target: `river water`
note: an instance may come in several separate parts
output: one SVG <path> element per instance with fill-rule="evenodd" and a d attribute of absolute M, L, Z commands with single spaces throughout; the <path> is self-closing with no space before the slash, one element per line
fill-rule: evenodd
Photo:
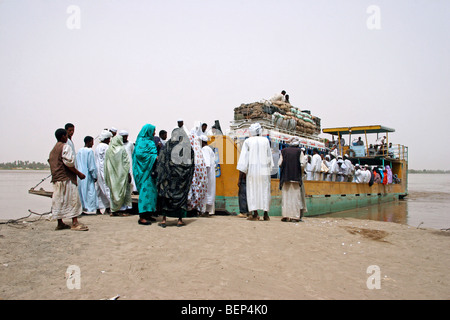
<path fill-rule="evenodd" d="M 450 174 L 410 174 L 408 186 L 409 196 L 403 200 L 362 208 L 355 209 L 321 216 L 322 217 L 349 217 L 394 222 L 417 227 L 433 228 L 437 229 L 450 228 Z M 29 215 L 29 210 L 40 213 L 50 212 L 51 208 L 51 198 L 28 194 L 28 190 L 50 175 L 49 171 L 29 170 L 0 170 L 0 220 L 21 218 Z M 49 178 L 35 189 L 43 188 L 49 191 L 53 190 Z"/>

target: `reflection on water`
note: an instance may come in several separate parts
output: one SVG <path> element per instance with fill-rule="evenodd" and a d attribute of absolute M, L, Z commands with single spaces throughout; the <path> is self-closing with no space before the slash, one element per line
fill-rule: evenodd
<path fill-rule="evenodd" d="M 400 200 L 373 206 L 355 209 L 327 215 L 320 217 L 348 217 L 392 222 L 410 225 L 414 228 L 418 226 L 437 229 L 450 228 L 450 174 L 410 174 L 408 183 L 409 195 L 405 200 Z M 44 197 L 28 194 L 28 190 L 33 187 L 49 175 L 49 171 L 19 171 L 0 170 L 0 220 L 21 218 L 27 216 L 30 210 L 40 213 L 49 212 L 51 208 L 51 199 Z M 52 191 L 50 179 L 46 179 L 37 189 L 42 187 L 46 190 Z"/>
<path fill-rule="evenodd" d="M 377 205 L 349 210 L 339 212 L 331 214 L 322 215 L 321 217 L 344 217 L 364 219 L 392 222 L 400 223 L 404 224 L 408 224 L 408 200 L 399 200 Z"/>
<path fill-rule="evenodd" d="M 395 222 L 409 225 L 415 227 L 442 229 L 450 228 L 450 174 L 410 174 L 408 186 L 409 194 L 405 199 L 368 207 L 361 208 L 325 215 L 321 217 L 346 217 Z"/>

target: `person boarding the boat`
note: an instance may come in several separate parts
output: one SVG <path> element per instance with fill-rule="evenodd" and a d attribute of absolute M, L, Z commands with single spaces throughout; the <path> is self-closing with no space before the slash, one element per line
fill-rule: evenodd
<path fill-rule="evenodd" d="M 95 159 L 94 152 L 92 149 L 94 142 L 94 138 L 90 136 L 86 136 L 84 139 L 85 146 L 78 151 L 76 159 L 77 163 L 77 167 L 79 171 L 83 173 L 87 177 L 84 179 L 78 179 L 78 189 L 82 206 L 83 212 L 87 213 L 91 213 L 95 214 L 97 209 L 98 202 L 97 197 L 97 193 L 96 189 L 95 184 L 97 180 L 97 169 L 95 163 Z"/>
<path fill-rule="evenodd" d="M 254 123 L 249 127 L 250 137 L 244 141 L 241 151 L 237 166 L 238 170 L 246 174 L 247 202 L 249 212 L 253 213 L 252 217 L 249 217 L 250 220 L 259 220 L 258 210 L 264 210 L 264 220 L 270 220 L 268 213 L 270 208 L 271 194 L 270 190 L 271 182 L 270 177 L 273 165 L 273 160 L 269 140 L 260 136 L 262 129 L 260 123 Z"/>
<path fill-rule="evenodd" d="M 335 161 L 331 169 L 332 179 L 333 182 L 341 182 L 345 181 L 346 178 L 347 168 L 341 156 L 338 156 L 338 158 L 336 162 Z"/>
<path fill-rule="evenodd" d="M 280 182 L 279 187 L 282 192 L 282 221 L 293 221 L 297 222 L 302 220 L 305 212 L 307 212 L 305 195 L 302 180 L 301 151 L 299 148 L 299 142 L 297 138 L 292 138 L 287 148 L 282 149 L 278 164 L 280 168 Z"/>
<path fill-rule="evenodd" d="M 83 180 L 86 176 L 75 167 L 75 156 L 71 147 L 67 143 L 68 137 L 66 129 L 59 128 L 55 131 L 55 135 L 57 142 L 51 151 L 48 160 L 52 177 L 53 188 L 52 201 L 52 218 L 57 220 L 57 225 L 56 230 L 69 229 L 80 231 L 87 231 L 88 227 L 78 222 L 78 217 L 82 212 L 82 207 L 77 186 L 77 178 Z M 72 226 L 66 225 L 62 219 L 72 219 Z"/>
<path fill-rule="evenodd" d="M 352 163 L 347 154 L 345 154 L 344 157 L 344 161 L 346 168 L 347 172 L 346 173 L 345 180 L 343 181 L 351 182 L 353 181 L 353 177 L 355 169 Z"/>
<path fill-rule="evenodd" d="M 312 163 L 311 164 L 312 160 L 311 155 L 306 155 L 306 157 L 307 161 L 305 165 L 306 179 L 308 181 L 312 181 L 314 179 Z"/>
<path fill-rule="evenodd" d="M 358 164 L 359 163 L 355 164 L 354 182 L 358 183 L 363 183 L 364 181 L 365 176 L 365 172 L 361 169 L 360 165 Z"/>
<path fill-rule="evenodd" d="M 317 148 L 314 148 L 313 151 L 313 155 L 311 161 L 311 172 L 314 181 L 319 181 L 321 177 L 322 159 L 321 156 L 320 156 Z"/>
<path fill-rule="evenodd" d="M 99 137 L 100 143 L 96 148 L 94 153 L 95 157 L 96 164 L 97 170 L 97 189 L 98 203 L 97 214 L 101 214 L 101 210 L 104 210 L 103 214 L 110 214 L 110 188 L 106 185 L 104 171 L 105 155 L 109 145 L 112 134 L 107 130 L 103 130 Z"/>

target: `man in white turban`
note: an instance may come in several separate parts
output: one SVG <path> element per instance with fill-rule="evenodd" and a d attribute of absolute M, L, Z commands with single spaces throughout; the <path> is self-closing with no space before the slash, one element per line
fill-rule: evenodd
<path fill-rule="evenodd" d="M 207 175 L 207 183 L 206 200 L 204 203 L 204 210 L 202 210 L 205 216 L 209 216 L 215 213 L 215 197 L 216 189 L 215 154 L 212 148 L 208 144 L 208 137 L 205 135 L 201 135 L 202 145 L 202 151 L 206 167 Z"/>
<path fill-rule="evenodd" d="M 110 214 L 110 190 L 105 181 L 104 167 L 105 163 L 105 158 L 106 152 L 109 146 L 110 140 L 113 134 L 107 130 L 103 130 L 99 137 L 100 142 L 95 151 L 95 159 L 97 170 L 97 185 L 98 205 L 97 214 L 101 213 L 100 209 L 105 209 L 104 214 Z"/>
<path fill-rule="evenodd" d="M 133 193 L 137 193 L 137 189 L 135 183 L 133 174 L 132 161 L 132 157 L 134 149 L 134 144 L 128 140 L 129 133 L 125 130 L 119 130 L 119 135 L 123 137 L 123 144 L 130 160 L 130 165 L 131 185 L 131 189 Z"/>
<path fill-rule="evenodd" d="M 268 139 L 260 136 L 262 130 L 259 122 L 251 125 L 249 129 L 251 137 L 244 141 L 237 166 L 237 169 L 246 175 L 247 198 L 248 210 L 254 214 L 249 219 L 252 220 L 259 220 L 258 210 L 264 210 L 264 220 L 270 220 L 268 213 L 270 206 L 271 194 L 270 190 L 271 184 L 271 171 L 274 164 L 271 151 L 270 144 Z"/>

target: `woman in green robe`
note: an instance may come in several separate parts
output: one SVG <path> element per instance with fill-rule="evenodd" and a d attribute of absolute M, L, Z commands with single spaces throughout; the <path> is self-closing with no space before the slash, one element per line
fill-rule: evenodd
<path fill-rule="evenodd" d="M 135 179 L 136 187 L 139 193 L 139 199 L 138 206 L 140 217 L 138 223 L 145 225 L 151 225 L 151 215 L 156 212 L 157 198 L 156 179 L 152 175 L 153 168 L 156 164 L 157 156 L 157 149 L 154 142 L 155 126 L 146 123 L 141 130 L 137 138 L 133 154 L 133 174 Z"/>

